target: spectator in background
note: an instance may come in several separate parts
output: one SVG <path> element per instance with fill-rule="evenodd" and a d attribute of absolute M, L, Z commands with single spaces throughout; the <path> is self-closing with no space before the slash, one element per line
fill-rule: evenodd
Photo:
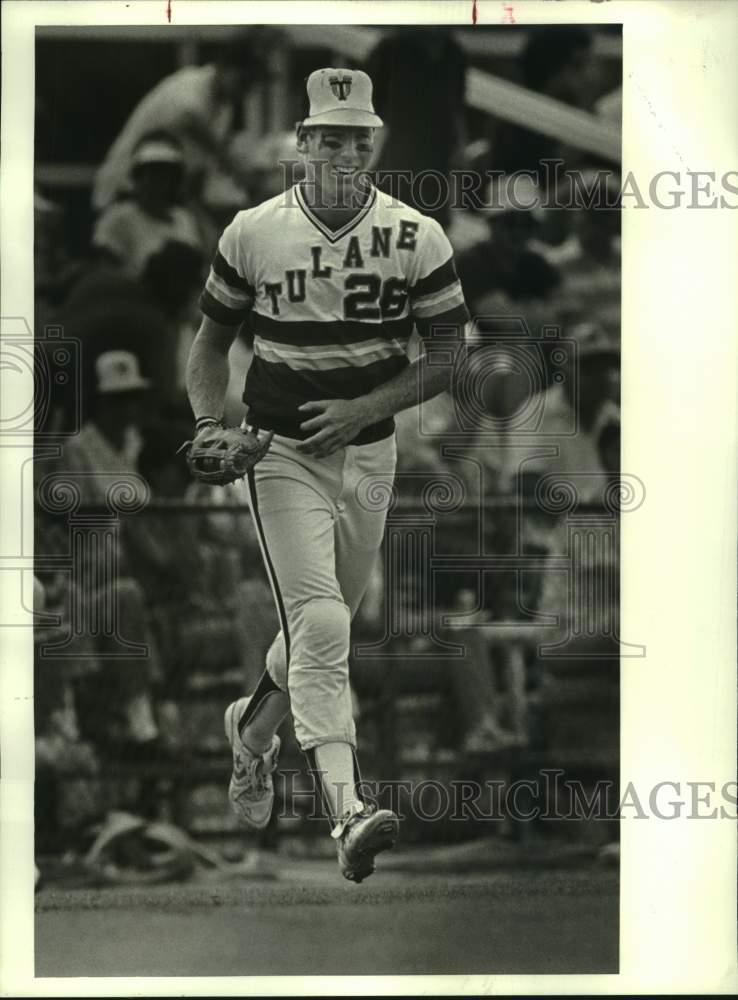
<path fill-rule="evenodd" d="M 105 502 L 105 488 L 98 485 L 94 472 L 136 472 L 138 459 L 143 443 L 140 429 L 146 418 L 146 395 L 151 388 L 151 380 L 141 375 L 137 356 L 125 351 L 107 351 L 98 356 L 95 363 L 97 384 L 93 412 L 76 437 L 70 438 L 65 449 L 66 468 L 72 472 L 83 471 L 89 474 L 85 487 L 87 494 L 85 501 L 93 503 Z"/>
<path fill-rule="evenodd" d="M 97 563 L 88 567 L 84 598 L 91 606 L 80 609 L 93 621 L 106 621 L 105 608 L 116 607 L 117 618 L 115 634 L 94 635 L 101 671 L 80 687 L 80 720 L 83 734 L 103 747 L 110 745 L 152 746 L 159 734 L 153 712 L 152 685 L 158 674 L 158 657 L 147 625 L 143 592 L 134 575 L 141 558 L 166 560 L 167 554 L 142 518 L 130 517 L 118 523 L 117 577 L 109 579 L 112 567 L 106 551 L 97 550 Z M 138 460 L 143 444 L 141 429 L 146 419 L 146 397 L 152 383 L 141 375 L 137 358 L 127 351 L 110 351 L 98 356 L 95 366 L 97 381 L 93 412 L 78 434 L 67 441 L 58 471 L 69 474 L 80 492 L 82 504 L 106 505 L 108 492 L 116 476 L 143 500 L 147 499 L 143 483 L 137 475 Z M 146 643 L 148 656 L 121 655 L 120 638 L 129 643 Z"/>
<path fill-rule="evenodd" d="M 573 638 L 570 632 L 573 621 L 584 614 L 587 619 L 587 632 L 578 636 L 581 646 L 590 650 L 600 642 L 603 650 L 612 654 L 611 636 L 618 635 L 619 611 L 619 546 L 612 536 L 612 525 L 602 517 L 593 519 L 588 528 L 588 542 L 579 549 L 580 568 L 573 582 L 572 576 L 553 567 L 544 571 L 540 608 L 544 614 L 558 616 L 558 629 L 545 629 L 544 642 L 552 644 Z M 587 435 L 596 460 L 596 466 L 585 467 L 580 471 L 591 475 L 580 475 L 572 481 L 583 503 L 602 504 L 609 487 L 617 483 L 620 477 L 620 407 L 611 399 L 604 398 L 596 408 Z M 548 550 L 551 557 L 570 555 L 570 542 L 566 517 L 561 517 L 549 533 Z M 586 584 L 582 584 L 582 571 L 586 568 L 589 578 Z M 600 367 L 605 368 L 608 362 L 602 357 Z M 577 591 L 574 586 L 587 589 Z"/>
<path fill-rule="evenodd" d="M 570 107 L 594 114 L 596 102 L 603 92 L 600 65 L 595 55 L 591 31 L 580 25 L 550 25 L 533 29 L 521 56 L 520 65 L 523 85 Z M 609 167 L 610 163 L 594 154 L 568 144 L 565 139 L 549 137 L 510 123 L 501 123 L 496 127 L 492 138 L 490 166 L 509 174 L 527 170 L 539 172 L 543 186 L 540 194 L 544 198 L 555 193 L 546 189 L 547 172 L 540 167 L 543 160 L 562 160 L 562 170 L 582 170 L 592 166 Z M 569 236 L 570 219 L 568 213 L 552 210 L 541 214 L 537 227 L 541 240 L 556 246 Z"/>
<path fill-rule="evenodd" d="M 618 171 L 586 168 L 578 172 L 577 179 L 578 191 L 570 179 L 562 194 L 573 207 L 561 214 L 568 217 L 569 236 L 560 246 L 552 246 L 533 236 L 528 242 L 529 248 L 543 254 L 548 261 L 558 267 L 579 270 L 587 269 L 590 262 L 596 267 L 608 267 L 615 272 L 619 283 L 620 249 L 620 196 L 621 178 Z"/>
<path fill-rule="evenodd" d="M 598 95 L 600 79 L 593 53 L 592 36 L 588 29 L 580 25 L 559 25 L 535 28 L 531 31 L 521 58 L 522 75 L 526 86 L 572 106 L 587 109 L 592 108 Z"/>
<path fill-rule="evenodd" d="M 186 688 L 190 673 L 195 668 L 198 645 L 192 641 L 191 629 L 198 613 L 202 613 L 207 584 L 203 579 L 204 560 L 199 541 L 199 515 L 194 517 L 168 509 L 156 510 L 152 505 L 146 512 L 145 527 L 157 538 L 160 549 L 156 559 L 147 559 L 145 551 L 137 561 L 136 573 L 147 603 L 149 621 L 159 647 L 162 670 L 160 712 L 163 705 L 166 720 L 178 719 L 177 701 Z M 185 492 L 191 481 L 184 456 L 177 451 L 191 433 L 190 423 L 156 422 L 145 427 L 145 438 L 138 462 L 138 470 L 148 483 L 154 505 L 161 501 L 183 501 Z M 176 733 L 167 732 L 168 743 Z"/>
<path fill-rule="evenodd" d="M 377 166 L 378 171 L 410 171 L 413 176 L 433 170 L 447 178 L 451 170 L 460 160 L 466 132 L 464 106 L 466 63 L 464 54 L 446 27 L 414 26 L 395 30 L 383 38 L 369 56 L 366 69 L 374 83 L 374 102 L 385 123 L 384 135 Z M 379 179 L 378 187 L 437 220 L 444 227 L 448 225 L 450 214 L 447 198 L 439 207 L 429 207 L 438 198 L 438 184 L 430 177 L 421 185 L 395 179 L 384 183 Z"/>
<path fill-rule="evenodd" d="M 570 235 L 559 247 L 547 247 L 543 242 L 531 241 L 531 246 L 555 263 L 563 278 L 555 303 L 560 322 L 565 328 L 587 321 L 603 328 L 610 337 L 618 339 L 620 324 L 621 283 L 619 179 L 618 174 L 609 174 L 593 185 L 593 172 L 583 171 L 582 178 L 591 190 L 596 191 L 598 201 L 602 207 L 587 207 L 583 205 L 573 210 L 558 214 L 569 217 Z"/>
<path fill-rule="evenodd" d="M 100 813 L 101 803 L 97 781 L 99 763 L 93 747 L 81 740 L 75 691 L 75 685 L 81 677 L 94 673 L 99 669 L 91 642 L 83 636 L 64 643 L 64 656 L 55 658 L 52 649 L 54 642 L 65 639 L 69 631 L 69 617 L 81 596 L 78 588 L 71 587 L 66 572 L 47 572 L 43 574 L 46 584 L 34 575 L 33 610 L 39 618 L 43 612 L 58 617 L 59 625 L 36 621 L 34 628 L 34 723 L 35 745 L 35 838 L 38 851 L 63 849 L 73 844 L 81 828 Z M 41 516 L 35 520 L 35 550 L 48 557 L 55 547 L 62 556 L 64 549 L 55 544 L 59 534 L 50 520 Z M 68 529 L 60 531 L 67 543 Z"/>
<path fill-rule="evenodd" d="M 439 631 L 445 640 L 464 646 L 464 657 L 458 661 L 449 660 L 451 687 L 463 724 L 460 748 L 463 753 L 481 753 L 501 750 L 516 743 L 523 744 L 526 739 L 525 727 L 518 725 L 511 731 L 501 724 L 500 698 L 494 682 L 493 647 L 484 626 L 491 623 L 493 617 L 485 607 L 479 607 L 477 590 L 470 588 L 462 588 L 456 593 L 448 627 Z M 508 724 L 516 721 L 514 712 L 510 712 L 508 704 Z"/>
<path fill-rule="evenodd" d="M 272 593 L 261 573 L 253 574 L 253 567 L 259 556 L 258 543 L 241 484 L 213 487 L 191 481 L 184 456 L 177 451 L 190 434 L 190 424 L 156 423 L 148 426 L 138 465 L 151 490 L 153 500 L 178 500 L 204 508 L 195 513 L 149 510 L 145 521 L 167 552 L 167 558 L 153 561 L 139 560 L 136 572 L 146 595 L 154 628 L 160 641 L 164 679 L 163 689 L 168 698 L 178 697 L 196 671 L 222 669 L 241 661 L 245 683 L 249 683 L 263 671 L 264 657 L 273 639 L 276 618 Z M 241 510 L 221 510 L 223 505 L 237 507 Z"/>
<path fill-rule="evenodd" d="M 619 441 L 620 352 L 617 339 L 595 324 L 587 323 L 570 329 L 570 338 L 577 343 L 576 353 L 569 354 L 569 369 L 562 382 L 552 381 L 540 396 L 540 423 L 536 434 L 527 444 L 513 437 L 510 448 L 506 450 L 503 473 L 510 491 L 523 498 L 534 496 L 542 477 L 552 475 L 572 483 L 581 504 L 597 502 L 602 495 L 603 483 L 608 471 L 603 465 L 600 443 L 605 429 L 608 442 Z M 565 551 L 555 517 L 539 503 L 525 513 L 518 529 L 513 523 L 507 525 L 507 532 L 513 544 L 521 544 L 527 554 L 545 554 L 560 545 L 555 554 Z M 532 611 L 539 607 L 551 573 L 534 571 L 525 575 L 531 591 L 524 603 Z M 501 518 L 497 527 L 501 534 L 505 532 L 505 519 Z M 540 609 L 548 614 L 549 608 L 544 605 Z M 519 530 L 524 536 L 516 543 Z"/>
<path fill-rule="evenodd" d="M 102 798 L 99 785 L 99 762 L 93 744 L 81 739 L 73 690 L 70 684 L 63 686 L 60 704 L 50 709 L 44 682 L 50 678 L 50 670 L 37 672 L 34 698 L 42 703 L 35 710 L 35 830 L 37 846 L 42 850 L 63 850 L 74 845 L 88 823 L 102 816 Z"/>
<path fill-rule="evenodd" d="M 251 203 L 255 205 L 276 196 L 304 178 L 305 172 L 304 162 L 298 158 L 295 147 L 295 131 L 290 131 L 273 133 L 257 138 L 244 132 L 234 139 L 233 151 L 238 157 L 242 165 L 242 171 L 248 187 Z"/>
<path fill-rule="evenodd" d="M 592 50 L 592 35 L 588 29 L 580 25 L 552 25 L 531 29 L 520 61 L 522 82 L 525 87 L 579 109 L 592 110 L 600 91 L 599 71 Z M 540 170 L 540 160 L 562 158 L 568 162 L 573 155 L 578 158 L 580 154 L 566 147 L 560 141 L 512 124 L 502 123 L 496 129 L 492 144 L 490 166 L 508 173 L 520 170 Z"/>
<path fill-rule="evenodd" d="M 93 194 L 93 205 L 97 211 L 103 210 L 120 194 L 128 189 L 132 153 L 142 137 L 153 130 L 164 130 L 177 137 L 182 145 L 186 174 L 186 187 L 190 197 L 200 198 L 207 173 L 220 171 L 230 176 L 238 176 L 239 166 L 230 155 L 229 144 L 236 126 L 239 106 L 252 88 L 268 76 L 268 61 L 275 38 L 273 31 L 259 28 L 237 37 L 221 49 L 214 62 L 201 66 L 187 66 L 164 78 L 135 108 L 110 150 L 96 177 Z"/>
<path fill-rule="evenodd" d="M 211 619 L 226 612 L 235 641 L 235 657 L 240 665 L 244 685 L 254 686 L 263 672 L 266 654 L 273 641 L 274 629 L 278 627 L 271 588 L 259 569 L 254 573 L 254 566 L 259 566 L 259 544 L 253 521 L 248 510 L 247 493 L 240 482 L 223 487 L 216 487 L 191 481 L 185 493 L 186 502 L 209 506 L 197 520 L 198 546 L 201 562 L 199 585 L 203 608 Z M 240 510 L 221 510 L 223 506 L 241 507 Z"/>
<path fill-rule="evenodd" d="M 64 231 L 65 213 L 62 206 L 34 189 L 34 292 L 36 308 L 36 326 L 42 326 L 46 318 L 46 311 L 60 302 L 73 282 L 78 276 L 81 264 L 70 257 L 66 247 Z"/>
<path fill-rule="evenodd" d="M 61 308 L 59 317 L 69 335 L 80 340 L 82 347 L 83 385 L 84 399 L 89 399 L 95 392 L 96 362 L 100 355 L 110 351 L 127 351 L 135 355 L 155 389 L 154 401 L 161 415 L 189 414 L 183 388 L 180 360 L 189 347 L 188 329 L 193 315 L 201 277 L 202 257 L 198 250 L 187 244 L 169 242 L 147 259 L 139 280 L 134 280 L 117 265 L 101 262 L 77 282 Z"/>
<path fill-rule="evenodd" d="M 528 248 L 526 225 L 529 213 L 511 211 L 498 213 L 488 218 L 488 238 L 471 246 L 457 256 L 457 272 L 465 295 L 473 314 L 478 313 L 485 298 L 494 293 L 502 292 L 509 298 L 512 307 L 524 302 L 548 300 L 561 284 L 561 277 L 555 265 L 549 262 L 539 250 Z"/>
<path fill-rule="evenodd" d="M 490 413 L 495 418 L 503 450 L 484 448 L 470 449 L 491 474 L 486 481 L 495 493 L 531 495 L 538 477 L 548 473 L 601 473 L 602 469 L 594 435 L 602 407 L 619 403 L 619 348 L 617 339 L 595 323 L 582 323 L 569 330 L 564 345 L 574 340 L 577 348 L 561 351 L 569 360 L 561 381 L 552 378 L 553 369 L 562 365 L 549 366 L 543 354 L 539 360 L 533 354 L 525 364 L 528 353 L 524 346 L 521 353 L 510 340 L 495 347 L 494 371 L 488 359 L 485 366 L 490 372 L 483 387 Z M 522 435 L 516 432 L 520 415 L 537 420 L 535 431 Z M 490 441 L 489 428 L 480 427 L 481 440 Z M 558 342 L 553 341 L 547 353 L 557 352 Z M 534 382 L 528 370 L 529 364 L 536 377 Z M 480 353 L 481 371 L 485 364 Z"/>
<path fill-rule="evenodd" d="M 199 253 L 203 241 L 193 214 L 179 204 L 184 176 L 184 161 L 180 141 L 165 132 L 151 132 L 137 143 L 132 153 L 130 174 L 133 188 L 131 197 L 111 204 L 98 219 L 92 238 L 93 247 L 119 265 L 132 278 L 140 277 L 148 260 L 170 241 L 189 245 Z"/>

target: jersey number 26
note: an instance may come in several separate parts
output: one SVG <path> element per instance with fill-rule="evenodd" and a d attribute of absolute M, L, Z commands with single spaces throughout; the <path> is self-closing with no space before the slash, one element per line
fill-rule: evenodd
<path fill-rule="evenodd" d="M 403 312 L 407 298 L 407 282 L 403 278 L 391 277 L 383 282 L 378 274 L 352 274 L 346 278 L 344 287 L 348 294 L 344 298 L 344 315 L 346 320 L 371 320 L 396 318 Z"/>

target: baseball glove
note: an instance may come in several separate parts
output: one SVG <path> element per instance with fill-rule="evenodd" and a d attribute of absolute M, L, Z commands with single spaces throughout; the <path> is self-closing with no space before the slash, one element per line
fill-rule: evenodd
<path fill-rule="evenodd" d="M 211 485 L 226 485 L 244 477 L 267 453 L 274 433 L 270 432 L 261 439 L 251 429 L 210 425 L 198 432 L 193 441 L 185 443 L 180 450 L 184 450 L 189 470 L 195 479 Z"/>

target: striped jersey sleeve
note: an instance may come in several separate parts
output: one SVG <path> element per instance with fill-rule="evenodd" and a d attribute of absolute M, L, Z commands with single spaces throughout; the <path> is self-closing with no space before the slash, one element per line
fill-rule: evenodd
<path fill-rule="evenodd" d="M 220 239 L 200 301 L 200 306 L 203 313 L 218 323 L 225 325 L 238 325 L 242 323 L 250 311 L 255 295 L 255 290 L 249 280 L 242 243 L 243 227 L 242 215 L 238 214 L 225 230 Z"/>
<path fill-rule="evenodd" d="M 419 244 L 414 270 L 410 277 L 409 296 L 411 310 L 421 334 L 431 325 L 446 324 L 451 325 L 464 324 L 469 321 L 469 314 L 455 269 L 452 247 L 442 228 L 435 220 L 426 219 L 427 227 Z"/>

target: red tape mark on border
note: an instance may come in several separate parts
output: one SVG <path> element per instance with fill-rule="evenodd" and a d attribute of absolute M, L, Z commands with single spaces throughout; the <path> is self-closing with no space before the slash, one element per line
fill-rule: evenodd
<path fill-rule="evenodd" d="M 475 27 L 477 23 L 477 0 L 473 0 L 472 15 L 472 23 Z"/>
<path fill-rule="evenodd" d="M 171 22 L 172 6 L 171 1 L 172 0 L 168 0 L 166 12 L 167 20 L 170 24 Z"/>

